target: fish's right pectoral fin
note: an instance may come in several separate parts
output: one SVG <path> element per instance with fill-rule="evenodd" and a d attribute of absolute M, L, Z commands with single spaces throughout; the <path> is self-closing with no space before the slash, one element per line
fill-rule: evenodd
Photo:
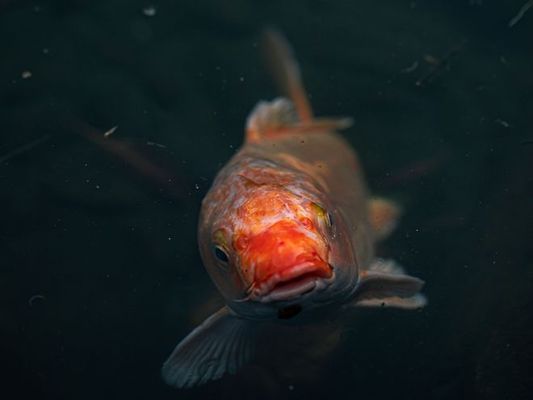
<path fill-rule="evenodd" d="M 385 239 L 395 228 L 402 211 L 399 205 L 390 200 L 379 197 L 371 198 L 368 204 L 369 220 L 375 235 L 377 239 Z"/>
<path fill-rule="evenodd" d="M 427 299 L 423 294 L 419 293 L 425 283 L 421 279 L 405 274 L 404 270 L 396 263 L 392 260 L 387 260 L 377 259 L 368 270 L 362 273 L 355 299 L 352 305 L 367 307 L 391 307 L 405 309 L 418 309 L 424 307 L 427 303 Z"/>
<path fill-rule="evenodd" d="M 219 379 L 226 373 L 232 374 L 252 358 L 254 352 L 253 331 L 250 322 L 233 315 L 228 308 L 224 307 L 208 318 L 179 343 L 162 367 L 162 376 L 167 384 L 180 388 L 187 388 L 203 384 L 211 380 Z"/>

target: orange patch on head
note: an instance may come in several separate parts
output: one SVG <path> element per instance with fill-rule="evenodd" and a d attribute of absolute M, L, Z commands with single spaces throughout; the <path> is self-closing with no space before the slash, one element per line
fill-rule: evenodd
<path fill-rule="evenodd" d="M 308 235 L 293 221 L 282 220 L 260 233 L 249 238 L 245 249 L 242 249 L 241 259 L 248 281 L 258 284 L 268 279 L 275 274 L 282 274 L 293 267 L 307 263 L 315 265 L 319 273 L 324 272 L 324 277 L 328 277 L 332 274 L 328 263 L 324 260 L 327 256 L 327 247 L 318 236 L 314 238 Z M 254 268 L 247 268 L 253 264 Z"/>

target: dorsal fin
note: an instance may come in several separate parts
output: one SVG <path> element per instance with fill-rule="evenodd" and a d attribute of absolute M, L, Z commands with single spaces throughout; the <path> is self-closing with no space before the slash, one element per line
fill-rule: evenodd
<path fill-rule="evenodd" d="M 299 119 L 303 122 L 309 121 L 313 118 L 313 114 L 311 106 L 307 98 L 306 92 L 301 80 L 300 68 L 293 54 L 292 48 L 282 34 L 276 30 L 272 29 L 266 29 L 263 34 L 262 46 L 266 62 L 281 92 L 293 102 Z"/>
<path fill-rule="evenodd" d="M 264 138 L 272 137 L 289 133 L 303 133 L 313 131 L 319 131 L 326 132 L 339 129 L 344 129 L 349 127 L 353 124 L 351 118 L 315 118 L 305 122 L 298 120 L 293 103 L 285 98 L 276 98 L 270 102 L 264 101 L 260 101 L 251 112 L 247 119 L 246 128 L 246 142 L 254 142 Z"/>
<path fill-rule="evenodd" d="M 251 112 L 247 120 L 246 129 L 246 137 L 247 141 L 256 141 L 263 137 L 269 136 L 287 127 L 293 126 L 298 123 L 298 119 L 293 103 L 284 98 L 277 98 L 270 102 L 260 101 Z"/>

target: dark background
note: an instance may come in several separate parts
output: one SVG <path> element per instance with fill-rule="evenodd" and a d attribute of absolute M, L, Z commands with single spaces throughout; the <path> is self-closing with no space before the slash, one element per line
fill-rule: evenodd
<path fill-rule="evenodd" d="M 32 1 L 0 0 L 0 391 L 0 398 L 76 399 L 317 398 L 325 396 L 364 399 L 528 399 L 532 392 L 532 290 L 533 8 L 512 29 L 507 25 L 526 0 L 498 1 L 439 0 L 281 1 Z M 397 259 L 411 274 L 424 278 L 430 306 L 420 312 L 369 310 L 354 312 L 353 319 L 341 329 L 342 342 L 323 353 L 321 362 L 301 362 L 298 370 L 282 374 L 269 360 L 257 360 L 239 374 L 197 389 L 182 392 L 165 385 L 158 374 L 161 365 L 179 339 L 215 308 L 214 289 L 201 264 L 196 245 L 196 223 L 200 202 L 216 172 L 242 143 L 244 119 L 257 101 L 277 95 L 258 54 L 259 33 L 269 23 L 282 29 L 295 48 L 314 108 L 320 116 L 353 115 L 356 124 L 343 134 L 360 153 L 372 191 L 398 200 L 406 212 L 397 231 L 380 247 L 381 255 Z M 139 153 L 161 169 L 150 172 L 133 159 Z M 93 139 L 114 126 L 119 126 L 106 143 Z"/>

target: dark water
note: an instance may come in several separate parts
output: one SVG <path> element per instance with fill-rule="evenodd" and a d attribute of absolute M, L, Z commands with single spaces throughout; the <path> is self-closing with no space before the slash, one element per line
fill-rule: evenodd
<path fill-rule="evenodd" d="M 70 399 L 320 398 L 393 399 L 519 399 L 531 396 L 533 355 L 532 284 L 533 19 L 533 8 L 511 28 L 507 25 L 526 0 L 498 1 L 253 1 L 4 1 L 0 1 L 0 317 L 1 398 Z M 361 310 L 339 331 L 320 340 L 314 356 L 299 358 L 290 351 L 261 358 L 235 376 L 189 391 L 179 391 L 163 384 L 159 367 L 179 339 L 219 304 L 196 248 L 196 220 L 200 202 L 216 172 L 242 142 L 244 119 L 257 100 L 277 95 L 258 55 L 258 36 L 267 23 L 280 27 L 295 47 L 315 110 L 319 115 L 353 115 L 356 124 L 344 134 L 361 155 L 372 191 L 398 200 L 406 210 L 400 227 L 380 248 L 381 255 L 395 258 L 413 274 L 425 279 L 429 306 L 421 312 Z M 118 125 L 107 144 L 90 139 Z M 134 161 L 138 154 L 160 169 L 147 171 L 147 166 Z"/>

